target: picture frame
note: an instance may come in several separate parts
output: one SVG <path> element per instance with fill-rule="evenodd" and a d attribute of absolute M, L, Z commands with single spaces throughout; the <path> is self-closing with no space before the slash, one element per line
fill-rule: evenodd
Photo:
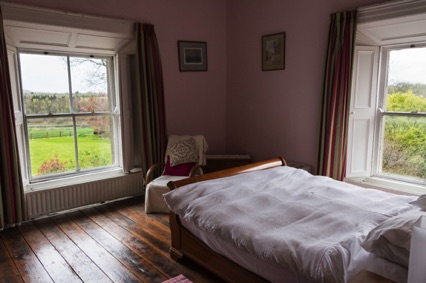
<path fill-rule="evenodd" d="M 281 70 L 285 69 L 285 42 L 286 36 L 284 32 L 279 33 L 262 36 L 262 71 Z"/>
<path fill-rule="evenodd" d="M 189 71 L 207 71 L 207 43 L 199 41 L 178 41 L 179 70 L 182 72 Z"/>

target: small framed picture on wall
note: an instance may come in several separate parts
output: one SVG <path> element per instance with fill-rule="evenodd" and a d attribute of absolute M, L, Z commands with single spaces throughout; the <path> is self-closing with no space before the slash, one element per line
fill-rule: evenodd
<path fill-rule="evenodd" d="M 285 33 L 275 33 L 277 34 L 266 35 L 262 37 L 262 71 L 277 70 L 281 70 L 285 69 Z"/>
<path fill-rule="evenodd" d="M 207 71 L 207 42 L 191 41 L 178 41 L 179 68 L 180 71 Z"/>

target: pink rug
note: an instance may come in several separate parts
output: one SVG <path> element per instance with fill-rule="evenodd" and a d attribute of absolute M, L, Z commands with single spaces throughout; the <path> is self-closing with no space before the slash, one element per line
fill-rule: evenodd
<path fill-rule="evenodd" d="M 167 280 L 162 282 L 163 283 L 192 283 L 192 281 L 191 281 L 185 277 L 185 276 L 181 274 L 182 275 L 179 275 L 173 278 L 171 278 Z"/>

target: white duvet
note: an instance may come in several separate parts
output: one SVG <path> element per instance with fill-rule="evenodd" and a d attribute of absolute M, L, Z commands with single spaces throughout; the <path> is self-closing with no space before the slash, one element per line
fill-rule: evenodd
<path fill-rule="evenodd" d="M 290 269 L 310 280 L 317 282 L 345 282 L 351 262 L 351 251 L 354 247 L 354 242 L 363 239 L 371 229 L 388 218 L 414 208 L 408 202 L 415 200 L 415 197 L 396 195 L 376 190 L 365 189 L 325 177 L 313 176 L 305 171 L 288 167 L 270 169 L 187 185 L 164 195 L 166 202 L 171 210 L 180 216 L 181 221 L 191 222 L 201 230 L 208 231 L 267 262 L 273 262 Z"/>

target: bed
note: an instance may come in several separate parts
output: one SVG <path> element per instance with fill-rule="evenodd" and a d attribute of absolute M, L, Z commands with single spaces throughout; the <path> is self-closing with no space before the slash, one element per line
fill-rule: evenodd
<path fill-rule="evenodd" d="M 171 244 L 170 253 L 172 258 L 177 260 L 185 256 L 199 263 L 228 282 L 349 282 L 361 270 L 369 270 L 398 282 L 406 282 L 409 251 L 409 235 L 411 226 L 424 213 L 425 197 L 396 195 L 376 190 L 366 189 L 320 176 L 314 176 L 303 170 L 286 166 L 285 159 L 277 158 L 271 160 L 255 163 L 169 183 L 170 192 L 163 196 L 170 209 Z"/>

